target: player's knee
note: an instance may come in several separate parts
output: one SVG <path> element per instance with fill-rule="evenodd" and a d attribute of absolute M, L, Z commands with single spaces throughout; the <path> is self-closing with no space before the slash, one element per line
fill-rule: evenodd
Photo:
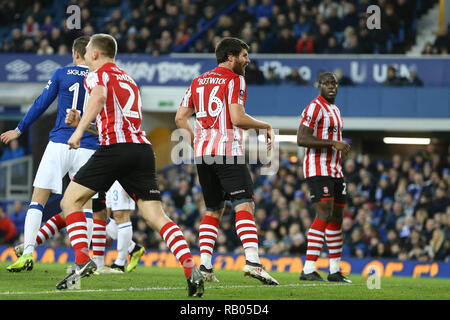
<path fill-rule="evenodd" d="M 63 197 L 60 202 L 60 206 L 63 213 L 67 215 L 69 213 L 70 203 L 66 197 Z"/>
<path fill-rule="evenodd" d="M 332 202 L 330 201 L 323 201 L 318 203 L 314 206 L 315 208 L 316 213 L 319 218 L 320 219 L 324 221 L 328 221 L 332 215 Z"/>
<path fill-rule="evenodd" d="M 113 216 L 117 224 L 125 223 L 130 221 L 130 218 L 131 210 L 119 210 L 113 212 Z"/>
<path fill-rule="evenodd" d="M 75 211 L 81 211 L 84 204 L 83 200 L 78 197 L 70 197 L 65 194 L 60 202 L 60 205 L 61 209 L 65 215 Z"/>
<path fill-rule="evenodd" d="M 93 218 L 97 220 L 102 220 L 106 221 L 107 219 L 107 213 L 106 209 L 104 209 L 97 211 L 93 212 Z"/>

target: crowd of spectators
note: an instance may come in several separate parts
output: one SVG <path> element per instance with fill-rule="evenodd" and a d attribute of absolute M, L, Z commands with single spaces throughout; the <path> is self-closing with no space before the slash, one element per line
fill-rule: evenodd
<path fill-rule="evenodd" d="M 407 158 L 396 154 L 389 160 L 372 160 L 369 154 L 349 154 L 343 165 L 348 194 L 342 227 L 344 236 L 343 257 L 355 257 L 388 258 L 401 260 L 450 261 L 450 146 L 446 152 L 437 153 L 433 144 Z M 282 152 L 280 162 L 280 168 L 275 176 L 260 176 L 261 166 L 251 165 L 251 172 L 254 183 L 255 220 L 258 227 L 260 254 L 306 255 L 306 232 L 316 216 L 308 197 L 309 191 L 304 179 L 301 161 Z M 198 229 L 205 211 L 203 198 L 194 165 L 175 166 L 158 174 L 158 181 L 165 212 L 180 225 L 192 251 L 198 251 Z M 235 230 L 233 209 L 227 204 L 219 230 L 215 251 L 222 253 L 242 253 L 242 246 Z M 149 228 L 142 217 L 135 211 L 131 216 L 134 240 L 147 248 L 166 250 L 164 243 L 158 233 Z M 24 211 L 21 205 L 17 204 L 9 215 L 19 231 L 23 228 Z M 71 245 L 64 232 L 46 245 L 54 246 Z M 321 255 L 327 256 L 326 246 Z"/>
<path fill-rule="evenodd" d="M 450 36 L 449 32 L 450 28 L 450 24 L 447 26 L 442 26 L 438 31 L 437 36 L 434 42 L 427 42 L 422 52 L 422 55 L 434 55 L 438 54 L 443 55 L 448 55 L 450 51 Z"/>
<path fill-rule="evenodd" d="M 416 20 L 436 1 L 376 0 L 244 0 L 235 10 L 219 16 L 223 10 L 233 4 L 236 0 L 129 0 L 125 1 L 107 0 L 86 0 L 72 1 L 81 8 L 81 30 L 69 30 L 66 23 L 67 15 L 56 12 L 56 0 L 25 0 L 18 2 L 14 0 L 5 0 L 0 3 L 0 26 L 6 27 L 7 33 L 1 40 L 1 52 L 36 52 L 40 54 L 69 54 L 73 39 L 81 34 L 89 35 L 100 32 L 109 33 L 117 39 L 120 53 L 146 53 L 156 56 L 168 53 L 190 41 L 183 52 L 212 53 L 218 40 L 226 36 L 240 37 L 250 45 L 252 53 L 297 53 L 342 54 L 405 53 L 414 41 Z M 373 3 L 381 8 L 381 29 L 368 29 L 366 23 L 368 15 L 365 10 Z M 439 40 L 438 48 L 442 53 L 445 40 Z M 198 31 L 204 31 L 199 38 L 193 37 Z M 73 2 L 65 1 L 68 7 Z"/>

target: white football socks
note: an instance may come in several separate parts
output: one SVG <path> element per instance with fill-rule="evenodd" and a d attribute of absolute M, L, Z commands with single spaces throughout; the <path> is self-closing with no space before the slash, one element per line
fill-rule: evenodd
<path fill-rule="evenodd" d="M 34 249 L 36 245 L 36 240 L 37 234 L 41 226 L 42 218 L 44 207 L 40 203 L 36 202 L 31 202 L 28 209 L 25 220 L 24 229 L 24 249 L 23 254 L 28 254 L 33 253 Z"/>

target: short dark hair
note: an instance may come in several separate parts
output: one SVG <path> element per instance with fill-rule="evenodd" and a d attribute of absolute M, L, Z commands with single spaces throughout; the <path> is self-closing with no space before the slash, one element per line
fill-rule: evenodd
<path fill-rule="evenodd" d="M 320 74 L 318 81 L 320 83 L 322 83 L 325 79 L 329 77 L 333 77 L 333 78 L 337 79 L 336 75 L 332 72 L 322 72 L 324 73 Z"/>
<path fill-rule="evenodd" d="M 230 37 L 226 37 L 220 41 L 216 47 L 215 52 L 217 63 L 221 63 L 227 61 L 229 55 L 231 55 L 236 57 L 241 53 L 242 49 L 249 50 L 249 46 L 243 41 L 237 38 Z"/>
<path fill-rule="evenodd" d="M 90 38 L 89 36 L 81 36 L 77 38 L 76 38 L 73 43 L 72 50 L 75 52 L 77 52 L 84 58 L 86 51 L 86 47 L 89 42 Z"/>
<path fill-rule="evenodd" d="M 116 55 L 117 51 L 117 42 L 114 37 L 108 34 L 107 34 L 99 33 L 101 34 L 96 34 L 92 36 L 90 40 L 91 44 L 91 45 L 95 47 L 101 51 L 102 55 L 106 56 L 106 57 L 114 59 Z"/>

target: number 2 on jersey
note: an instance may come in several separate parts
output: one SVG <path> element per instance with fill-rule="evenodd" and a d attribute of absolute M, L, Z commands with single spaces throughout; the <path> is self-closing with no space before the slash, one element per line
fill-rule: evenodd
<path fill-rule="evenodd" d="M 198 118 L 207 117 L 209 113 L 210 117 L 217 117 L 215 116 L 219 115 L 222 110 L 223 106 L 223 102 L 216 95 L 220 87 L 221 86 L 216 86 L 211 90 L 208 101 L 208 108 L 207 112 L 205 109 L 204 96 L 204 89 L 205 89 L 202 85 L 201 87 L 197 87 L 196 92 L 198 93 L 199 97 L 199 110 L 196 114 L 197 119 Z M 213 104 L 215 104 L 217 108 L 213 109 L 213 108 Z"/>
<path fill-rule="evenodd" d="M 118 81 L 120 87 L 127 90 L 128 91 L 130 95 L 125 105 L 122 110 L 125 117 L 134 118 L 139 118 L 139 116 L 141 112 L 142 107 L 142 103 L 139 91 L 138 92 L 138 111 L 132 111 L 131 109 L 134 104 L 135 100 L 135 94 L 133 90 L 130 85 L 124 82 L 122 82 Z"/>

